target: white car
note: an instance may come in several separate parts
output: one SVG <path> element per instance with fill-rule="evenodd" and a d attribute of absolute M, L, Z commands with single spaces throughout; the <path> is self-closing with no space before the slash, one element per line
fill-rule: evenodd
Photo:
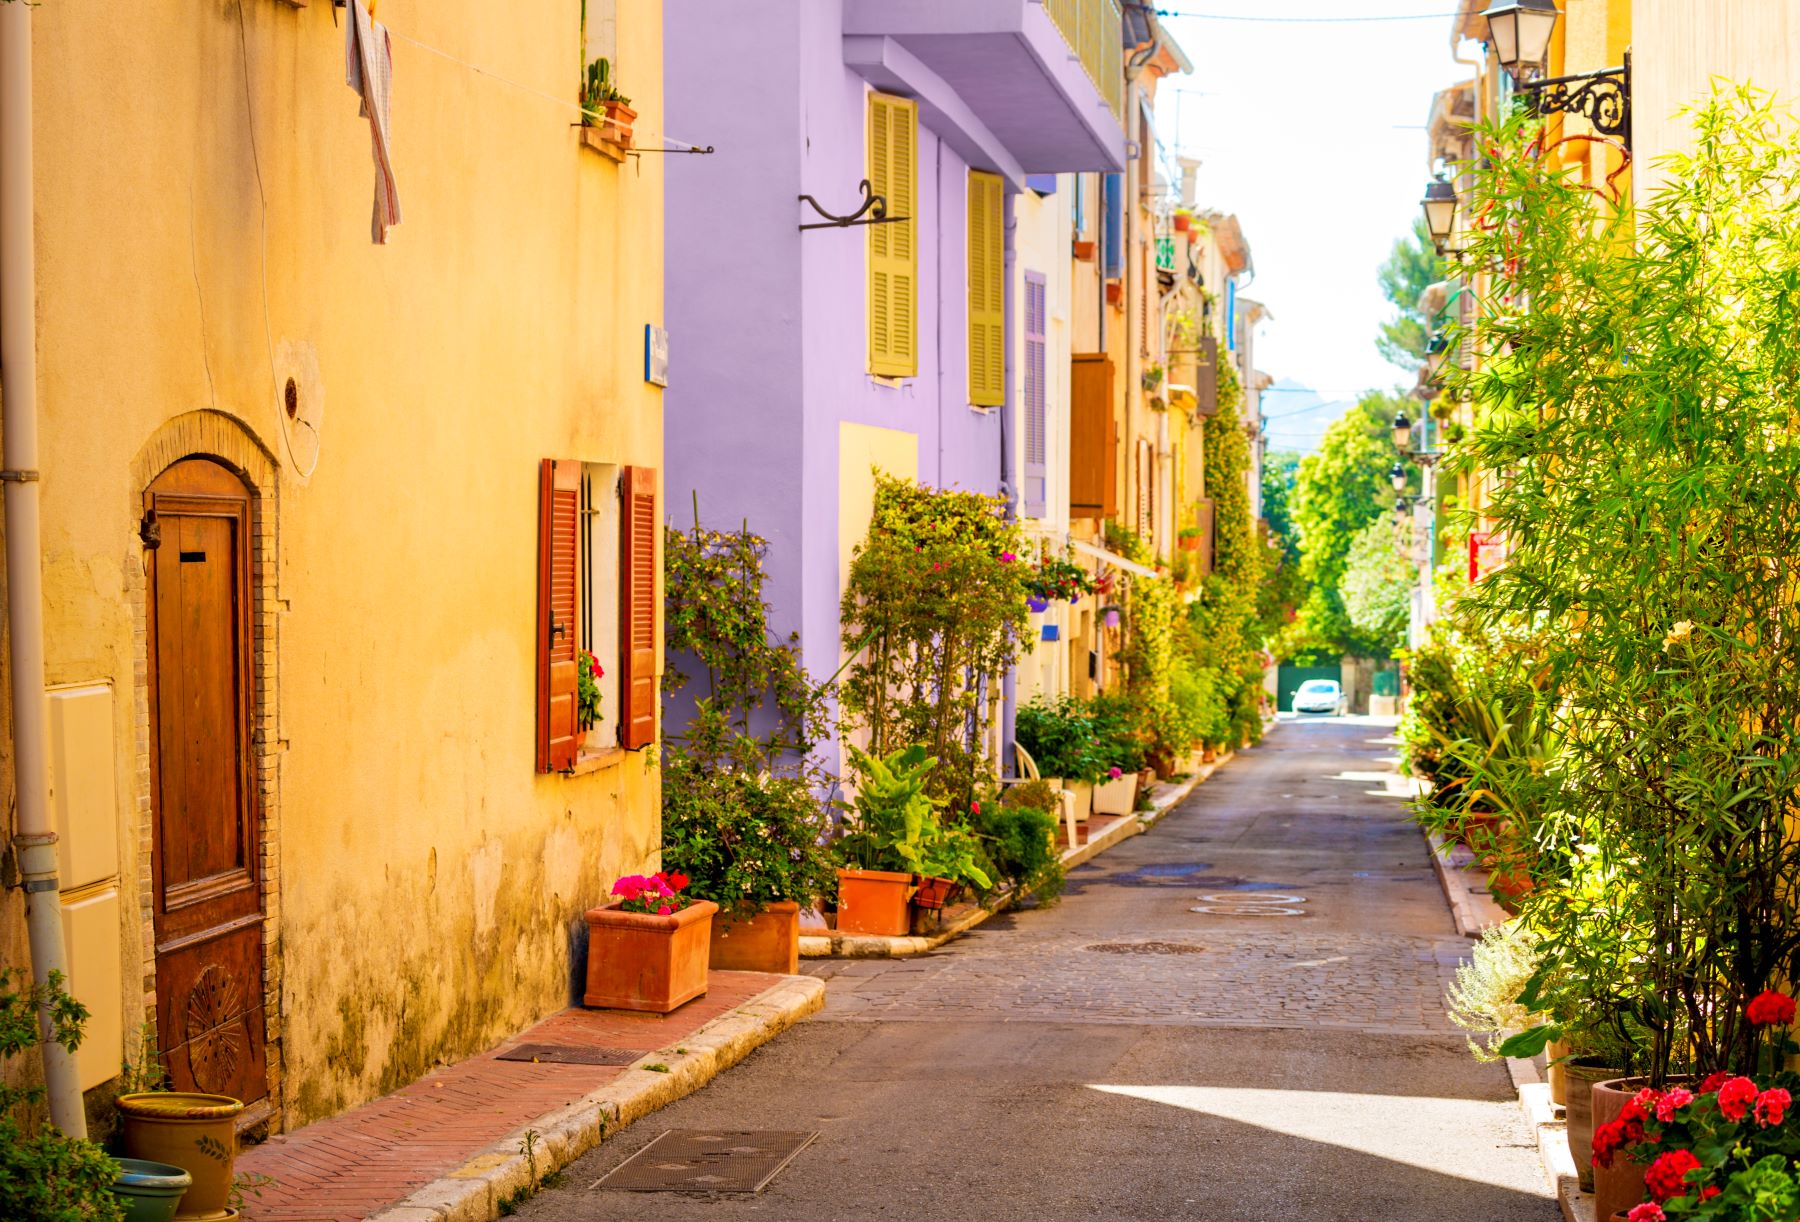
<path fill-rule="evenodd" d="M 1342 700 L 1341 686 L 1337 681 L 1318 679 L 1304 681 L 1293 695 L 1293 710 L 1296 714 L 1307 713 L 1337 714 Z"/>

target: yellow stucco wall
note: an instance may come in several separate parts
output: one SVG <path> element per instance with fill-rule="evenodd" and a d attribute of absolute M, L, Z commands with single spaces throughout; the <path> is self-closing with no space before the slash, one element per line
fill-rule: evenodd
<path fill-rule="evenodd" d="M 274 461 L 274 666 L 266 679 L 276 728 L 270 913 L 283 1013 L 271 1015 L 289 1127 L 366 1099 L 567 1003 L 572 923 L 622 874 L 654 864 L 658 847 L 658 775 L 643 754 L 579 778 L 533 773 L 536 463 L 546 456 L 661 467 L 661 391 L 642 382 L 642 326 L 662 322 L 662 158 L 615 163 L 579 145 L 573 106 L 578 58 L 578 0 L 384 0 L 378 15 L 394 31 L 393 148 L 404 219 L 385 248 L 369 241 L 373 180 L 369 131 L 344 80 L 343 33 L 327 0 L 297 9 L 276 0 L 138 4 L 127 19 L 105 0 L 61 0 L 34 9 L 40 353 L 48 683 L 112 682 L 123 878 L 145 870 L 147 799 L 140 778 L 131 590 L 143 583 L 133 466 L 165 421 L 203 407 L 235 420 Z M 617 0 L 618 71 L 644 145 L 661 141 L 660 3 Z M 121 929 L 127 1027 L 152 1014 L 140 909 L 128 902 Z M 316 470 L 296 466 L 277 405 L 290 375 L 319 421 Z"/>

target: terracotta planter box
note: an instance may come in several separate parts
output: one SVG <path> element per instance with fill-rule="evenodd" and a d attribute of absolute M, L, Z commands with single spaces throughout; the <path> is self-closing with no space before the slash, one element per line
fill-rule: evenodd
<path fill-rule="evenodd" d="M 1072 254 L 1074 259 L 1083 262 L 1095 262 L 1097 242 L 1090 240 L 1078 240 L 1072 240 Z"/>
<path fill-rule="evenodd" d="M 587 911 L 589 938 L 586 987 L 583 1000 L 587 1007 L 668 1013 L 706 992 L 712 918 L 718 907 L 710 901 L 698 901 L 667 916 L 622 911 L 618 902 Z"/>
<path fill-rule="evenodd" d="M 606 120 L 605 126 L 606 138 L 626 149 L 632 147 L 633 127 L 636 116 L 635 111 L 619 102 L 608 102 L 604 104 Z"/>
<path fill-rule="evenodd" d="M 1139 780 L 1138 773 L 1123 775 L 1119 779 L 1100 782 L 1094 786 L 1092 798 L 1092 813 L 1099 815 L 1128 815 L 1134 810 Z"/>
<path fill-rule="evenodd" d="M 911 873 L 853 870 L 839 870 L 838 932 L 886 936 L 905 936 L 910 930 L 909 902 L 914 891 Z"/>
<path fill-rule="evenodd" d="M 792 901 L 772 903 L 767 909 L 748 919 L 715 917 L 711 925 L 710 967 L 715 970 L 736 970 L 794 974 L 798 971 L 799 905 Z"/>

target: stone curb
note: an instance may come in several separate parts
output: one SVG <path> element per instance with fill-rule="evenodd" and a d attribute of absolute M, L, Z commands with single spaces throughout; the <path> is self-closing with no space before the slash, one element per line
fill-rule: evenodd
<path fill-rule="evenodd" d="M 1486 929 L 1509 920 L 1510 916 L 1487 891 L 1485 879 L 1473 855 L 1466 847 L 1447 840 L 1438 833 L 1426 833 L 1434 870 L 1452 913 L 1458 933 L 1469 938 L 1479 938 Z"/>
<path fill-rule="evenodd" d="M 1508 1058 L 1507 1067 L 1528 1123 L 1533 1127 L 1547 1182 L 1554 1188 L 1565 1222 L 1595 1222 L 1594 1197 L 1580 1190 L 1576 1166 L 1568 1142 L 1566 1125 L 1551 1100 L 1549 1084 L 1543 1080 L 1535 1062 Z"/>
<path fill-rule="evenodd" d="M 958 937 L 1011 907 L 1014 899 L 1010 893 L 997 898 L 990 907 L 978 907 L 930 936 L 889 936 L 844 934 L 804 935 L 799 938 L 799 953 L 802 958 L 897 958 L 927 953 Z M 1182 782 L 1158 785 L 1151 795 L 1153 810 L 1140 813 L 1138 820 L 1120 819 L 1087 843 L 1066 849 L 1060 858 L 1065 869 L 1071 869 L 1148 829 L 1233 757 L 1235 753 L 1226 753 L 1210 764 L 1206 764 Z"/>
<path fill-rule="evenodd" d="M 500 1203 L 527 1183 L 532 1171 L 519 1147 L 526 1130 L 538 1132 L 537 1171 L 540 1177 L 563 1167 L 635 1121 L 701 1088 L 752 1051 L 824 1005 L 825 983 L 816 977 L 790 976 L 672 1045 L 644 1055 L 634 1067 L 574 1103 L 538 1117 L 443 1176 L 419 1188 L 394 1205 L 369 1216 L 372 1222 L 487 1222 L 499 1216 Z M 647 1064 L 667 1065 L 668 1073 L 642 1068 Z"/>

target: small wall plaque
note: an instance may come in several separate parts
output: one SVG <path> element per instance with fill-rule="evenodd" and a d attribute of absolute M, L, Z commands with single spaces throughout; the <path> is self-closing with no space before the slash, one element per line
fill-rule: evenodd
<path fill-rule="evenodd" d="M 669 348 L 666 329 L 648 323 L 645 328 L 645 381 L 666 388 L 668 384 Z"/>

